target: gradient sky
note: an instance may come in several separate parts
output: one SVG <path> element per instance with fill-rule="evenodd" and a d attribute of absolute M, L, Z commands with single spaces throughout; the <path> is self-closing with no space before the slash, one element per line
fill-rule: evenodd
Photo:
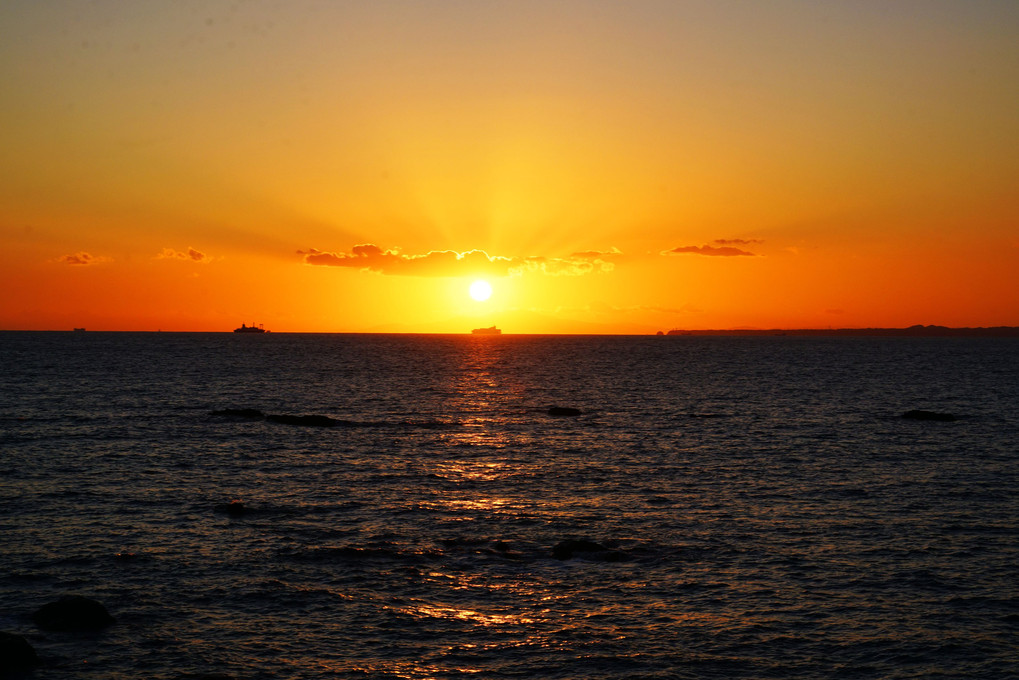
<path fill-rule="evenodd" d="M 1004 1 L 586 1 L 278 2 L 6 0 L 0 8 L 0 329 L 225 330 L 254 321 L 276 331 L 377 331 L 458 332 L 496 323 L 507 332 L 653 332 L 660 329 L 1019 325 L 1019 2 Z M 470 299 L 467 286 L 479 277 L 490 281 L 495 293 L 484 303 Z"/>

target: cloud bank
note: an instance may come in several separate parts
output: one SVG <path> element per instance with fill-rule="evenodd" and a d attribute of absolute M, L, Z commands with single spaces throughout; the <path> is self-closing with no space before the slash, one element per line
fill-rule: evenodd
<path fill-rule="evenodd" d="M 175 259 L 198 262 L 207 263 L 211 260 L 206 254 L 189 246 L 186 252 L 180 252 L 170 248 L 165 248 L 157 255 L 157 259 Z"/>
<path fill-rule="evenodd" d="M 721 245 L 735 246 L 742 245 L 760 244 L 764 242 L 762 239 L 715 239 L 713 243 Z"/>
<path fill-rule="evenodd" d="M 458 276 L 503 276 L 516 275 L 526 272 L 539 272 L 551 275 L 580 275 L 602 271 L 610 271 L 614 266 L 612 261 L 623 254 L 617 250 L 577 252 L 565 258 L 492 256 L 481 250 L 473 250 L 460 253 L 453 251 L 433 251 L 417 255 L 402 254 L 398 249 L 384 249 L 374 244 L 355 245 L 349 252 L 328 252 L 313 248 L 297 252 L 307 265 L 355 268 L 390 275 L 451 277 Z"/>
<path fill-rule="evenodd" d="M 82 251 L 74 254 L 66 255 L 58 258 L 58 262 L 75 266 L 85 266 L 97 264 L 110 261 L 110 258 L 102 256 L 95 256 L 87 252 Z"/>
<path fill-rule="evenodd" d="M 694 254 L 706 256 L 719 256 L 723 257 L 740 256 L 755 256 L 754 253 L 731 246 L 723 245 L 718 247 L 707 245 L 702 246 L 682 246 L 661 252 L 663 255 L 682 254 Z"/>

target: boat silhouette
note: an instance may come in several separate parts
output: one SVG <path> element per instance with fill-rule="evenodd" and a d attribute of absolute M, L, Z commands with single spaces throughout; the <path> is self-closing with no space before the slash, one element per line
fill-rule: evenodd
<path fill-rule="evenodd" d="M 266 333 L 271 332 L 264 329 L 262 324 L 249 326 L 243 323 L 242 322 L 242 326 L 238 328 L 233 331 L 235 333 Z"/>

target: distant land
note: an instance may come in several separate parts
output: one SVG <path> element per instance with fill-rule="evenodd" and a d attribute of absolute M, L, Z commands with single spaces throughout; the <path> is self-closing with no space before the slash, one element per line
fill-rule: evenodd
<path fill-rule="evenodd" d="M 958 328 L 932 325 L 916 325 L 906 328 L 867 328 L 815 329 L 770 329 L 690 330 L 674 329 L 660 335 L 674 336 L 868 336 L 891 337 L 1019 337 L 1019 327 L 1002 326 L 994 327 Z"/>

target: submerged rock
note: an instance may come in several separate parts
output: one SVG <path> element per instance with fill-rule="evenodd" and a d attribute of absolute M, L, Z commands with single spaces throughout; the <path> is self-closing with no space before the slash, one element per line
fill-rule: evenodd
<path fill-rule="evenodd" d="M 519 552 L 513 549 L 509 543 L 500 540 L 493 543 L 494 554 L 506 559 L 517 560 L 522 559 L 523 555 Z"/>
<path fill-rule="evenodd" d="M 576 408 L 571 407 L 553 406 L 548 409 L 547 414 L 551 416 L 578 416 L 582 414 L 582 411 Z"/>
<path fill-rule="evenodd" d="M 298 415 L 276 414 L 270 414 L 265 418 L 269 421 L 282 424 L 307 426 L 322 427 L 333 427 L 338 425 L 345 424 L 346 421 L 338 420 L 322 415 Z"/>
<path fill-rule="evenodd" d="M 617 562 L 628 561 L 632 559 L 631 555 L 625 551 L 612 549 L 594 541 L 569 539 L 560 542 L 553 547 L 552 554 L 555 559 L 562 560 L 569 560 L 575 557 L 585 557 L 586 559 L 605 562 Z"/>
<path fill-rule="evenodd" d="M 229 409 L 216 410 L 212 411 L 210 415 L 219 416 L 223 416 L 257 420 L 265 419 L 265 415 L 260 410 L 251 408 L 237 409 Z"/>
<path fill-rule="evenodd" d="M 218 512 L 221 512 L 229 515 L 232 517 L 241 517 L 249 512 L 249 508 L 240 500 L 233 500 L 229 503 L 216 505 L 214 509 Z"/>
<path fill-rule="evenodd" d="M 97 601 L 78 595 L 66 595 L 56 601 L 45 604 L 33 613 L 32 618 L 36 625 L 46 631 L 96 631 L 115 623 L 115 618 L 111 616 L 104 606 Z"/>
<path fill-rule="evenodd" d="M 33 647 L 22 636 L 5 632 L 0 632 L 0 677 L 15 673 L 21 673 L 29 671 L 41 663 Z"/>
<path fill-rule="evenodd" d="M 909 419 L 931 421 L 939 421 L 948 422 L 956 420 L 956 416 L 950 413 L 943 413 L 925 410 L 911 410 L 902 414 L 902 418 Z"/>
<path fill-rule="evenodd" d="M 552 552 L 554 558 L 561 560 L 567 560 L 572 558 L 578 552 L 592 553 L 601 552 L 607 552 L 608 548 L 598 543 L 586 540 L 577 540 L 569 539 L 560 542 L 553 547 Z"/>

